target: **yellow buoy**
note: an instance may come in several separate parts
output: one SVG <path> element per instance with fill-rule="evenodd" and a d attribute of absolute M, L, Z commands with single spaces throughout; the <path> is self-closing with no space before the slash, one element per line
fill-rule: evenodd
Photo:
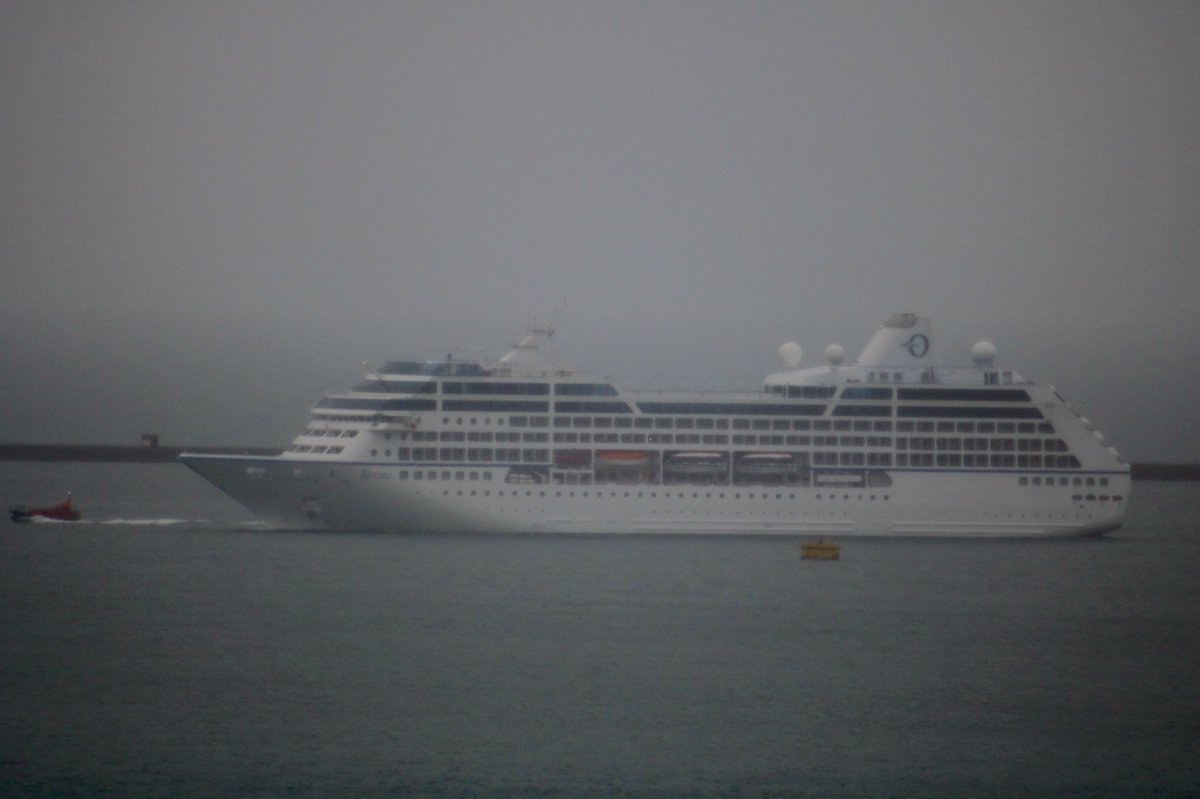
<path fill-rule="evenodd" d="M 838 560 L 840 556 L 840 547 L 837 543 L 827 542 L 820 540 L 816 542 L 803 542 L 801 545 L 801 559 L 826 560 Z"/>

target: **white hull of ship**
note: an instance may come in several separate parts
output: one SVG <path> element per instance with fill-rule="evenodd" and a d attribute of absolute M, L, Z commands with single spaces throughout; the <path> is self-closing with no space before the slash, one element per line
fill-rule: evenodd
<path fill-rule="evenodd" d="M 1108 478 L 1105 488 L 1033 485 L 1029 473 L 890 470 L 891 486 L 695 485 L 505 483 L 506 468 L 471 468 L 480 476 L 490 472 L 491 479 L 416 480 L 399 478 L 407 466 L 228 456 L 183 455 L 185 464 L 265 521 L 280 527 L 434 533 L 498 532 L 807 535 L 929 537 L 1057 537 L 1098 535 L 1120 526 L 1130 488 L 1128 472 L 1074 473 L 1069 476 Z"/>

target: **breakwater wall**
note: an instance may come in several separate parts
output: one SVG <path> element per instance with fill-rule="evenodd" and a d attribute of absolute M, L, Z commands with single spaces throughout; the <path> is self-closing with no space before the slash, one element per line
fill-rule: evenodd
<path fill-rule="evenodd" d="M 1159 463 L 1132 463 L 1131 468 L 1131 473 L 1134 480 L 1181 480 L 1200 481 L 1200 463 L 1171 464 Z"/>
<path fill-rule="evenodd" d="M 271 456 L 280 454 L 280 448 L 194 446 L 185 447 L 162 446 L 85 445 L 71 444 L 44 445 L 39 444 L 0 444 L 0 461 L 44 461 L 161 463 L 174 461 L 182 451 L 210 454 L 229 454 Z"/>

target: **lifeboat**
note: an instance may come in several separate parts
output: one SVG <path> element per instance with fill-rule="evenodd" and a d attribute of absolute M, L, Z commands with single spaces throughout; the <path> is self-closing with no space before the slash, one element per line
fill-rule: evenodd
<path fill-rule="evenodd" d="M 750 453 L 739 456 L 736 462 L 736 470 L 739 474 L 758 475 L 779 475 L 790 474 L 795 471 L 795 460 L 792 455 L 785 453 Z"/>
<path fill-rule="evenodd" d="M 632 451 L 597 451 L 595 459 L 596 466 L 600 468 L 627 470 L 639 470 L 644 469 L 650 464 L 650 454 L 646 452 Z"/>
<path fill-rule="evenodd" d="M 726 466 L 724 454 L 716 452 L 681 452 L 668 455 L 664 463 L 664 469 L 673 474 L 702 475 L 710 475 L 724 473 Z"/>
<path fill-rule="evenodd" d="M 81 517 L 81 512 L 74 506 L 72 497 L 68 494 L 67 499 L 60 503 L 43 507 L 36 507 L 24 506 L 10 509 L 11 518 L 13 522 L 31 522 L 36 517 L 61 521 L 78 521 Z"/>
<path fill-rule="evenodd" d="M 581 468 L 590 465 L 590 452 L 583 450 L 563 450 L 554 452 L 554 465 L 561 468 Z"/>

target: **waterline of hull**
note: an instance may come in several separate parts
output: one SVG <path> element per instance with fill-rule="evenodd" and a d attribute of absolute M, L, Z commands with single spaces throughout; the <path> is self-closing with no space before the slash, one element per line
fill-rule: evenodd
<path fill-rule="evenodd" d="M 1001 473 L 890 471 L 895 484 L 887 487 L 760 485 L 658 485 L 611 483 L 577 485 L 504 483 L 502 468 L 483 470 L 478 480 L 402 480 L 400 467 L 305 460 L 184 454 L 182 462 L 264 520 L 285 528 L 461 533 L 501 532 L 802 535 L 926 537 L 1057 537 L 1098 535 L 1120 525 L 1129 491 L 1128 474 L 1109 475 L 1111 501 L 1077 501 L 1070 487 L 1019 486 L 1017 474 Z"/>

